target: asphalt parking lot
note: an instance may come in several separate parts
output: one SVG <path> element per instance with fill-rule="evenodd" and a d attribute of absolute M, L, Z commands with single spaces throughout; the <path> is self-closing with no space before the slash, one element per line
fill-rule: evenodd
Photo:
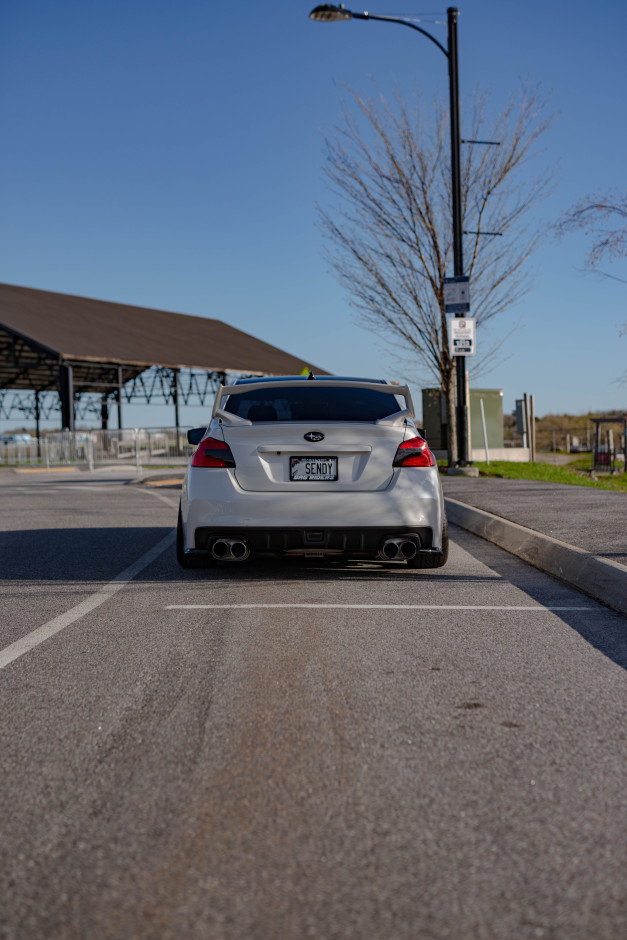
<path fill-rule="evenodd" d="M 1 631 L 0 935 L 4 938 L 383 938 L 622 938 L 626 932 L 627 811 L 624 782 L 627 640 L 624 617 L 471 534 L 453 527 L 450 562 L 444 569 L 411 572 L 396 564 L 255 561 L 247 566 L 183 572 L 173 558 L 177 490 L 135 486 L 104 472 L 96 475 L 0 476 L 3 616 Z"/>

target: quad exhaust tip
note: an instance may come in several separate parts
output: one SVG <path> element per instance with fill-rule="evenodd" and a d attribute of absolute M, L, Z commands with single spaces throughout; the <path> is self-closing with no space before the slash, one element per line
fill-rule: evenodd
<path fill-rule="evenodd" d="M 410 539 L 398 538 L 389 538 L 384 541 L 379 554 L 383 560 L 408 560 L 414 557 L 417 553 L 417 547 L 414 541 Z"/>
<path fill-rule="evenodd" d="M 210 553 L 214 559 L 231 562 L 245 562 L 251 555 L 250 549 L 245 539 L 240 538 L 218 537 L 213 540 L 210 545 Z M 379 552 L 379 557 L 383 560 L 391 561 L 392 560 L 400 561 L 413 559 L 419 550 L 416 542 L 408 538 L 386 538 L 383 543 Z"/>
<path fill-rule="evenodd" d="M 222 560 L 236 562 L 242 562 L 248 559 L 250 555 L 250 550 L 245 540 L 237 538 L 217 538 L 212 542 L 210 551 L 213 558 L 217 560 Z"/>

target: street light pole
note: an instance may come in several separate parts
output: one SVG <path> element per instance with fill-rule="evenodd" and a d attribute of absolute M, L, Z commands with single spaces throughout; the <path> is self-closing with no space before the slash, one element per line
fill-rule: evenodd
<path fill-rule="evenodd" d="M 454 6 L 447 9 L 448 27 L 448 56 L 449 78 L 452 193 L 454 277 L 463 276 L 463 252 L 462 229 L 460 152 L 458 56 L 457 35 L 457 24 L 458 10 Z M 461 466 L 467 466 L 469 461 L 468 444 L 468 412 L 466 372 L 465 358 L 461 355 L 456 357 L 456 387 L 457 393 L 456 416 L 457 444 L 457 463 Z M 464 313 L 456 316 L 463 317 Z"/>
<path fill-rule="evenodd" d="M 463 276 L 463 261 L 460 158 L 459 101 L 457 25 L 458 9 L 454 7 L 448 8 L 448 49 L 444 47 L 434 36 L 408 19 L 365 13 L 355 13 L 346 9 L 341 5 L 323 4 L 315 8 L 309 15 L 311 19 L 323 22 L 333 22 L 352 19 L 371 20 L 395 23 L 409 27 L 419 32 L 436 45 L 448 60 L 450 106 L 450 126 L 453 224 L 452 228 L 454 276 Z M 456 356 L 456 367 L 457 405 L 456 410 L 457 450 L 457 465 L 468 466 L 469 458 L 468 448 L 467 417 L 468 407 L 466 389 L 466 369 L 464 356 Z"/>

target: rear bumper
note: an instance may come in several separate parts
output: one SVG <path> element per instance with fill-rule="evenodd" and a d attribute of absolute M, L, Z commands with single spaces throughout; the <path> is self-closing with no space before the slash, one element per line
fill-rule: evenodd
<path fill-rule="evenodd" d="M 309 527 L 236 527 L 204 526 L 196 529 L 194 549 L 207 551 L 217 537 L 243 538 L 255 554 L 282 554 L 286 553 L 303 554 L 324 552 L 369 557 L 377 555 L 386 538 L 404 538 L 415 542 L 418 550 L 431 550 L 433 546 L 433 533 L 431 528 L 426 526 L 340 528 L 336 527 L 319 528 Z"/>
<path fill-rule="evenodd" d="M 377 552 L 383 538 L 409 536 L 418 538 L 425 550 L 440 550 L 444 508 L 441 486 L 436 468 L 401 469 L 396 471 L 387 489 L 375 491 L 334 491 L 329 490 L 254 492 L 241 490 L 230 470 L 208 470 L 191 468 L 182 492 L 181 509 L 186 550 L 205 550 L 209 537 L 228 536 L 245 538 L 256 553 L 300 551 L 307 549 L 369 555 Z"/>

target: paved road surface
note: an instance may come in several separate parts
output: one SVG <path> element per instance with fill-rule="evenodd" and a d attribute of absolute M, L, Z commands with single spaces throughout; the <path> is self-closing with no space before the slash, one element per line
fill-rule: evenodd
<path fill-rule="evenodd" d="M 467 533 L 455 529 L 449 566 L 429 573 L 372 564 L 265 563 L 206 572 L 177 570 L 171 548 L 150 560 L 149 551 L 171 533 L 178 493 L 119 484 L 109 478 L 58 480 L 0 478 L 2 586 L 0 697 L 0 937 L 14 940 L 130 938 L 261 940 L 280 938 L 449 940 L 548 938 L 562 940 L 621 940 L 627 934 L 625 876 L 627 865 L 625 771 L 627 635 L 625 619 Z"/>

